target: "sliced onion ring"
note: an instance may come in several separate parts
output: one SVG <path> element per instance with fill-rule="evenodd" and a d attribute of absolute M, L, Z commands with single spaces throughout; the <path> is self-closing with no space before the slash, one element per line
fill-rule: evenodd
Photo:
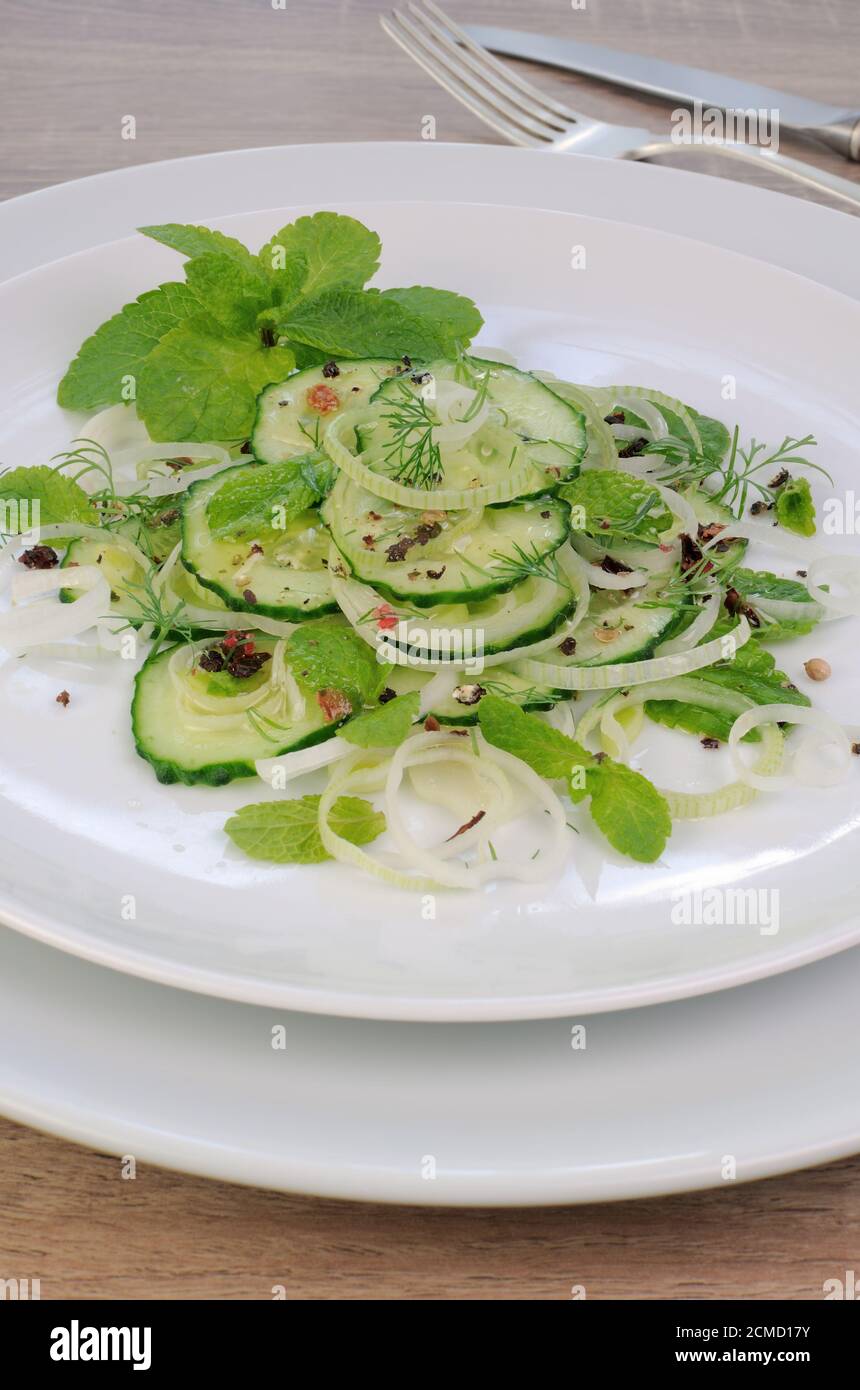
<path fill-rule="evenodd" d="M 789 704 L 774 703 L 755 707 L 740 715 L 731 728 L 729 750 L 739 779 L 758 790 L 781 790 L 801 786 L 822 787 L 838 785 L 848 777 L 852 758 L 851 740 L 843 727 L 821 710 Z M 764 776 L 746 764 L 741 755 L 740 742 L 750 730 L 766 725 L 785 722 L 794 725 L 806 725 L 816 730 L 818 737 L 808 735 L 792 752 L 788 775 Z M 835 766 L 828 766 L 825 760 L 826 749 L 835 750 L 839 757 Z"/>
<path fill-rule="evenodd" d="M 516 661 L 512 667 L 516 674 L 562 689 L 581 690 L 605 690 L 629 687 L 683 676 L 729 657 L 749 640 L 751 633 L 746 618 L 742 616 L 736 628 L 731 632 L 692 649 L 644 660 L 590 667 L 564 666 L 532 659 Z"/>
<path fill-rule="evenodd" d="M 409 487 L 369 468 L 344 443 L 340 436 L 344 427 L 351 429 L 355 426 L 355 415 L 347 412 L 334 418 L 323 433 L 323 446 L 335 465 L 366 490 L 375 495 L 405 507 L 422 510 L 430 506 L 442 510 L 456 510 L 512 500 L 525 492 L 534 491 L 539 472 L 530 462 L 508 470 L 494 482 L 467 489 L 432 488 L 428 489 Z"/>

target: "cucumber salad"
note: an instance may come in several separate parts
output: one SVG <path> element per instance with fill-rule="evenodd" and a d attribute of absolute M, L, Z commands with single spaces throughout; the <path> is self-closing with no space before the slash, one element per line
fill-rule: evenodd
<path fill-rule="evenodd" d="M 553 878 L 577 853 L 577 834 L 595 829 L 616 852 L 645 864 L 661 857 L 675 821 L 739 813 L 754 797 L 837 783 L 852 774 L 858 734 L 817 709 L 780 665 L 779 642 L 860 614 L 860 565 L 817 535 L 812 485 L 829 477 L 812 458 L 812 437 L 767 445 L 647 385 L 570 383 L 473 344 L 483 319 L 469 298 L 433 287 L 366 288 L 379 265 L 379 238 L 355 220 L 325 211 L 282 227 L 258 253 L 215 230 L 173 224 L 141 230 L 185 256 L 184 277 L 140 296 L 87 338 L 59 385 L 59 405 L 91 416 L 58 458 L 0 474 L 6 528 L 0 573 L 9 601 L 0 615 L 0 646 L 16 658 L 53 651 L 68 660 L 135 663 L 128 738 L 160 782 L 217 787 L 237 779 L 263 779 L 271 790 L 227 818 L 223 833 L 247 856 L 276 863 L 345 862 L 396 886 L 423 890 Z M 676 731 L 675 775 L 659 786 L 631 766 L 648 720 Z M 719 790 L 686 791 L 677 770 L 693 739 L 723 758 Z M 805 673 L 814 681 L 830 674 L 811 647 Z M 766 547 L 767 569 L 748 563 L 749 542 Z"/>

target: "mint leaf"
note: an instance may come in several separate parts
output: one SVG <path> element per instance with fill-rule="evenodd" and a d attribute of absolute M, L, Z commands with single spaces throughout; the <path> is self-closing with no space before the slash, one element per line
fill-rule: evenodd
<path fill-rule="evenodd" d="M 412 316 L 432 322 L 444 345 L 443 352 L 445 356 L 455 356 L 458 350 L 466 347 L 479 332 L 484 322 L 482 315 L 471 300 L 454 292 L 421 286 L 413 286 L 408 288 L 383 290 L 381 298 L 394 300 Z"/>
<path fill-rule="evenodd" d="M 99 518 L 88 496 L 78 484 L 53 468 L 43 465 L 30 467 L 19 467 L 0 474 L 0 498 L 3 502 L 26 503 L 26 525 L 9 534 L 16 534 L 22 529 L 29 531 L 38 525 L 49 525 L 73 521 L 94 525 L 99 525 Z M 7 525 L 13 518 L 8 507 L 4 507 L 3 526 Z M 33 503 L 39 503 L 38 524 L 33 508 Z"/>
<path fill-rule="evenodd" d="M 720 462 L 728 451 L 731 441 L 731 436 L 726 426 L 721 421 L 700 414 L 688 405 L 687 409 L 697 428 L 702 446 L 702 457 L 713 462 Z M 692 437 L 682 419 L 668 408 L 661 405 L 660 409 L 666 420 L 670 435 L 693 448 Z M 630 411 L 625 410 L 625 422 L 644 427 L 644 422 L 633 416 Z"/>
<path fill-rule="evenodd" d="M 603 538 L 615 537 L 654 544 L 659 543 L 661 533 L 672 525 L 672 516 L 655 487 L 647 482 L 630 474 L 614 469 L 589 469 L 559 489 L 560 495 L 572 506 L 572 528 Z"/>
<path fill-rule="evenodd" d="M 779 524 L 791 532 L 805 536 L 812 536 L 815 532 L 815 519 L 816 515 L 809 482 L 805 477 L 789 480 L 776 496 L 776 513 Z"/>
<path fill-rule="evenodd" d="M 592 818 L 614 848 L 641 862 L 651 862 L 660 856 L 671 831 L 671 819 L 665 798 L 643 775 L 603 755 L 593 755 L 578 743 L 535 716 L 498 697 L 486 695 L 477 709 L 481 730 L 488 742 L 523 760 L 539 774 L 551 780 L 562 778 L 569 779 L 569 794 L 574 804 L 590 794 Z M 572 778 L 576 769 L 584 769 L 584 786 Z"/>
<path fill-rule="evenodd" d="M 376 292 L 347 289 L 334 289 L 300 302 L 285 314 L 280 325 L 281 333 L 287 338 L 335 357 L 357 358 L 370 357 L 396 358 L 407 354 L 426 361 L 444 355 L 446 343 L 444 333 L 432 322 L 411 313 L 396 301 Z"/>
<path fill-rule="evenodd" d="M 212 253 L 216 253 L 228 258 L 238 266 L 260 277 L 261 271 L 255 257 L 240 241 L 221 232 L 204 226 L 171 223 L 138 228 L 139 232 L 177 251 L 186 257 L 193 258 Z"/>
<path fill-rule="evenodd" d="M 224 338 L 215 335 L 206 324 L 192 319 L 167 333 L 143 363 L 138 384 L 137 409 L 153 440 L 185 439 L 189 440 L 236 439 L 248 436 L 255 416 L 257 394 L 268 384 L 281 380 L 293 369 L 294 356 L 287 348 L 264 348 L 255 333 Z"/>
<path fill-rule="evenodd" d="M 211 535 L 217 540 L 229 537 L 239 539 L 273 526 L 273 519 L 286 523 L 325 497 L 331 479 L 332 465 L 324 456 L 311 454 L 278 464 L 246 464 L 225 472 L 222 481 L 207 505 L 207 521 Z"/>
<path fill-rule="evenodd" d="M 60 407 L 73 410 L 93 410 L 128 398 L 123 392 L 127 377 L 137 381 L 141 367 L 163 336 L 199 310 L 199 303 L 192 289 L 187 284 L 170 282 L 157 289 L 146 292 L 107 321 L 84 342 L 59 384 L 57 398 Z"/>
<path fill-rule="evenodd" d="M 779 640 L 805 634 L 813 630 L 819 620 L 819 614 L 805 584 L 793 579 L 784 578 L 767 571 L 757 571 L 741 568 L 733 573 L 731 583 L 744 600 L 758 610 L 763 626 L 753 630 L 753 636 L 770 641 Z M 799 610 L 797 617 L 772 619 L 764 608 L 759 608 L 758 601 L 770 599 L 789 601 L 807 606 L 808 616 Z M 745 646 L 738 654 L 745 651 Z"/>
<path fill-rule="evenodd" d="M 277 863 L 320 863 L 331 857 L 323 846 L 318 829 L 319 796 L 305 796 L 301 798 L 252 804 L 241 808 L 226 822 L 225 831 L 235 844 L 251 858 Z M 356 845 L 367 844 L 379 836 L 385 829 L 385 816 L 364 799 L 345 796 L 334 801 L 328 821 L 336 833 Z"/>
<path fill-rule="evenodd" d="M 244 330 L 255 330 L 258 314 L 271 304 L 271 289 L 258 275 L 236 263 L 228 255 L 207 253 L 188 262 L 185 268 L 186 280 L 202 311 L 229 333 L 240 333 Z"/>
<path fill-rule="evenodd" d="M 323 211 L 311 216 L 302 217 L 282 228 L 258 253 L 257 261 L 265 273 L 274 277 L 277 283 L 285 273 L 289 278 L 289 263 L 298 258 L 305 262 L 305 273 L 301 288 L 304 295 L 311 296 L 335 287 L 360 289 L 378 269 L 382 246 L 379 237 L 354 218 L 331 212 Z"/>
<path fill-rule="evenodd" d="M 639 862 L 653 863 L 662 853 L 672 828 L 671 818 L 666 800 L 646 777 L 623 764 L 605 758 L 586 771 L 586 786 L 591 795 L 590 812 L 596 824 L 614 848 Z"/>
<path fill-rule="evenodd" d="M 574 740 L 533 715 L 528 714 L 500 696 L 485 695 L 478 706 L 478 716 L 482 733 L 489 743 L 519 758 L 540 775 L 550 780 L 568 778 L 575 764 L 590 764 L 593 756 Z"/>
<path fill-rule="evenodd" d="M 356 710 L 375 699 L 385 685 L 385 668 L 376 658 L 376 652 L 349 628 L 341 626 L 337 620 L 303 624 L 290 634 L 286 646 L 286 660 L 294 675 L 314 692 L 328 689 L 342 691 Z"/>
<path fill-rule="evenodd" d="M 419 691 L 412 691 L 387 702 L 377 708 L 366 711 L 348 722 L 338 732 L 338 736 L 362 748 L 391 747 L 399 746 L 409 735 L 419 712 Z"/>

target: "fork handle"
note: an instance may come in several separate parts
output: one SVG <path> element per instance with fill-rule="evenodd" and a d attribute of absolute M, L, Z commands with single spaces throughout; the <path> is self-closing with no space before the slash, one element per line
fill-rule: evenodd
<path fill-rule="evenodd" d="M 823 191 L 851 206 L 855 211 L 860 209 L 860 184 L 840 177 L 810 164 L 784 155 L 768 148 L 737 141 L 721 141 L 678 144 L 666 141 L 654 142 L 635 151 L 628 157 L 647 160 L 655 154 L 699 153 L 703 150 L 756 166 L 760 169 L 771 168 L 800 184 Z"/>

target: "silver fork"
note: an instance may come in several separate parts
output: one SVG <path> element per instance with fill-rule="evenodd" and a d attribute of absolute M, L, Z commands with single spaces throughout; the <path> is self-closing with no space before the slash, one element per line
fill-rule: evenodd
<path fill-rule="evenodd" d="M 764 169 L 772 169 L 798 183 L 829 193 L 857 210 L 860 206 L 860 185 L 766 147 L 730 140 L 679 143 L 643 128 L 626 127 L 591 119 L 543 93 L 467 35 L 433 0 L 426 0 L 423 7 L 410 1 L 407 13 L 397 10 L 379 17 L 383 30 L 431 76 L 478 117 L 514 144 L 564 153 L 577 153 L 642 160 L 665 154 L 684 155 L 699 149 Z"/>

